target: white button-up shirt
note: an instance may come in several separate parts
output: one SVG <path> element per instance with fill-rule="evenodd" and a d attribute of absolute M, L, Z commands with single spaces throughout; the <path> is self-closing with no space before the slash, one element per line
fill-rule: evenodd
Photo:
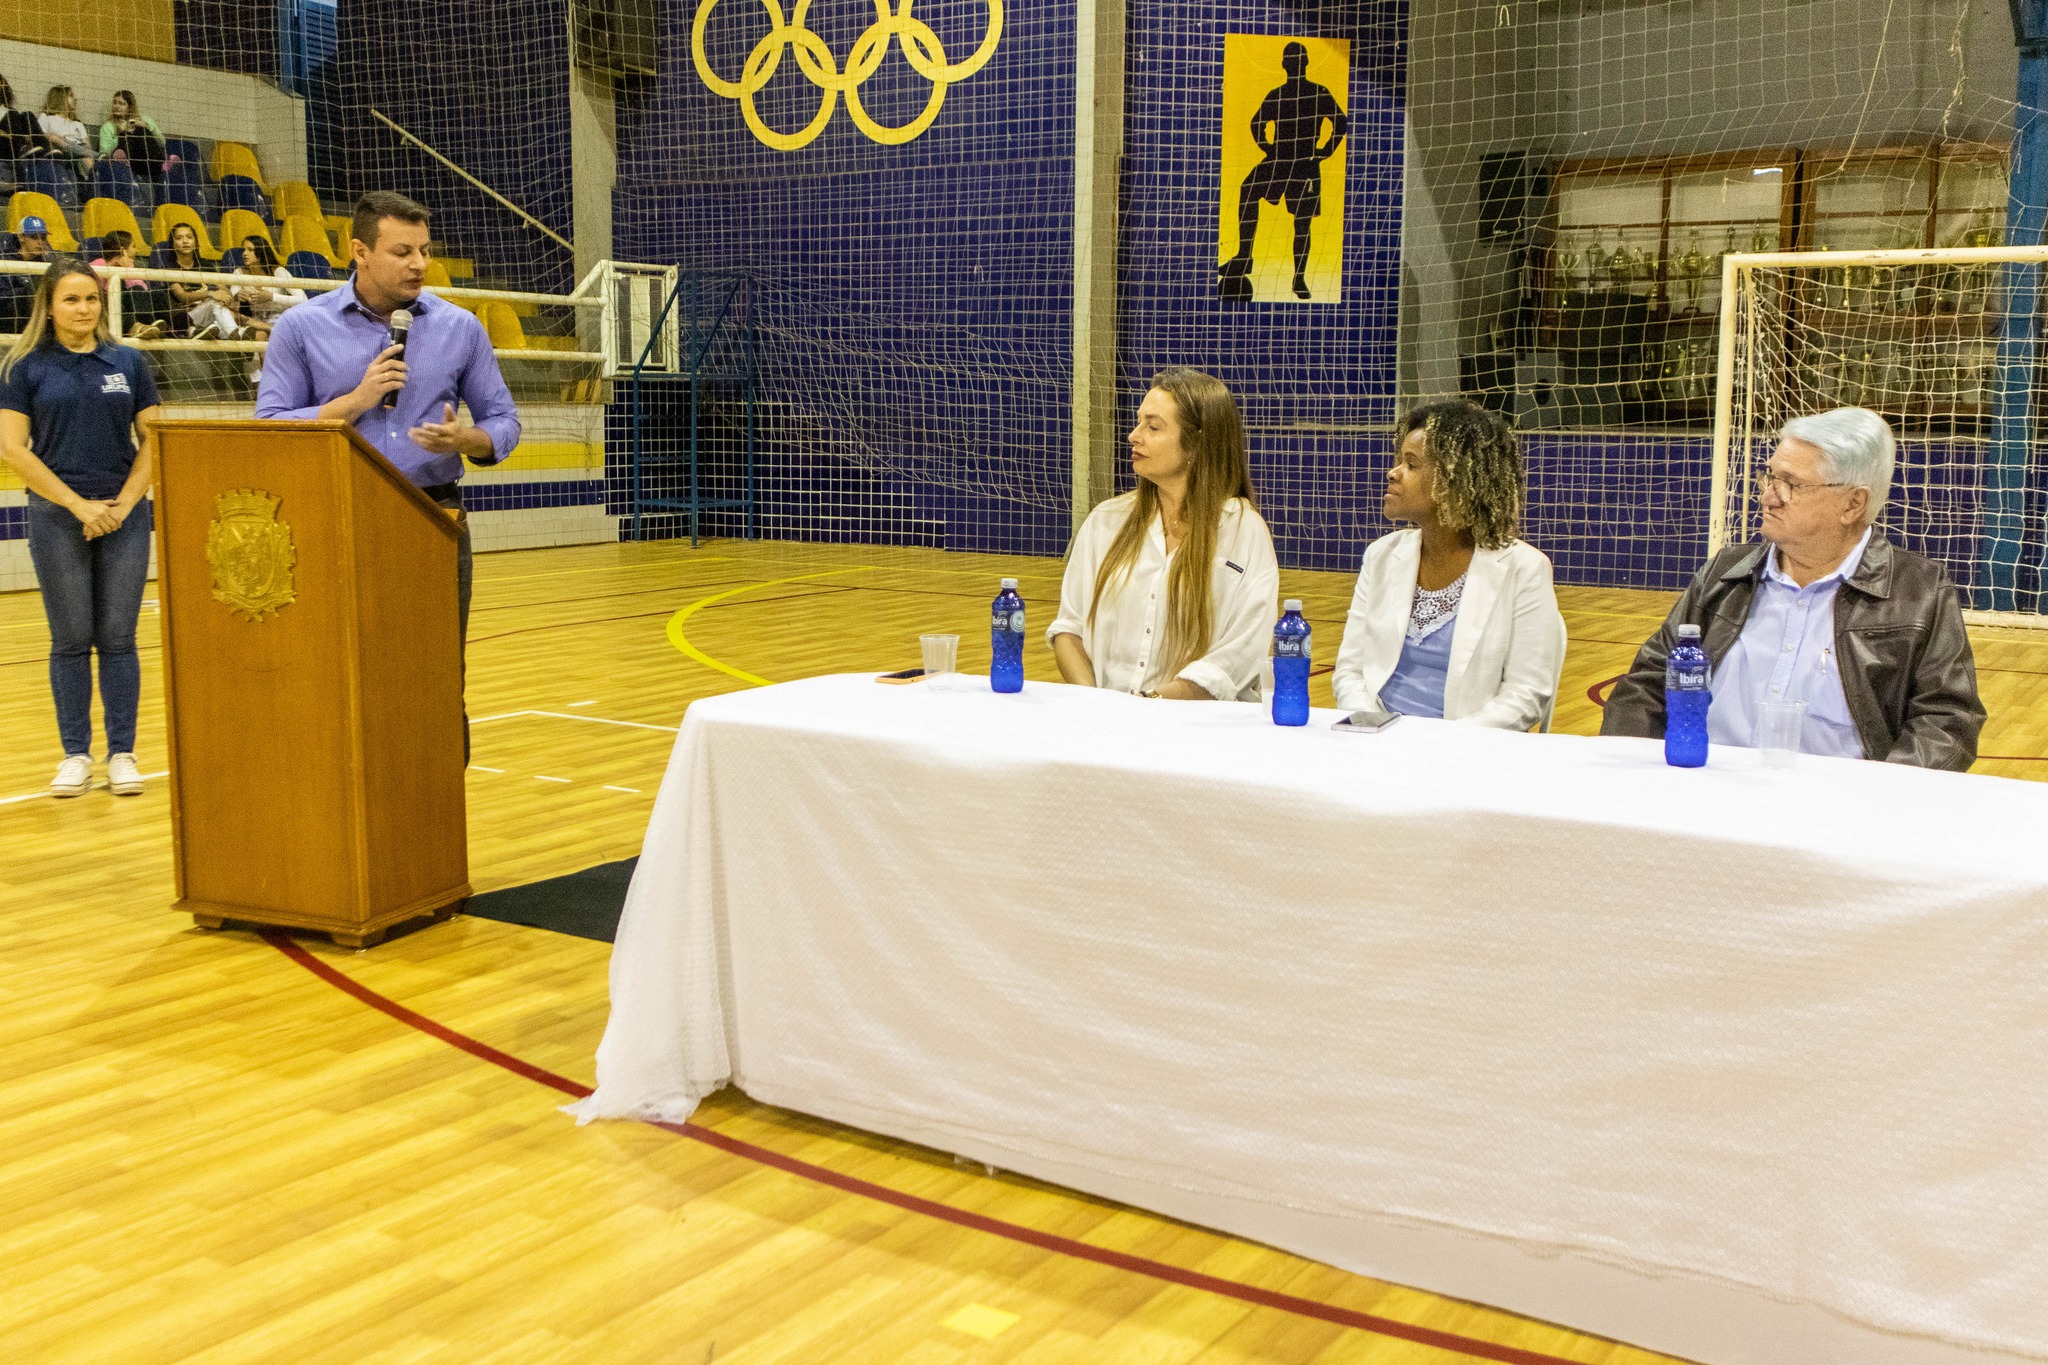
<path fill-rule="evenodd" d="M 1091 513 L 1071 545 L 1063 579 L 1059 614 L 1047 630 L 1048 642 L 1063 633 L 1078 636 L 1092 663 L 1097 687 L 1136 693 L 1160 690 L 1177 678 L 1185 678 L 1219 700 L 1260 700 L 1262 666 L 1269 653 L 1277 615 L 1278 567 L 1268 527 L 1257 511 L 1235 498 L 1221 512 L 1211 573 L 1214 621 L 1209 652 L 1173 673 L 1164 656 L 1168 623 L 1168 571 L 1175 555 L 1168 555 L 1159 518 L 1155 516 L 1125 577 L 1105 590 L 1091 629 L 1088 619 L 1099 567 L 1112 541 L 1137 504 L 1135 492 L 1106 501 Z"/>
<path fill-rule="evenodd" d="M 1858 758 L 1866 756 L 1842 689 L 1839 662 L 1835 656 L 1834 603 L 1841 584 L 1855 572 L 1871 536 L 1868 530 L 1837 569 L 1801 588 L 1780 569 L 1775 545 L 1767 552 L 1764 574 L 1739 638 L 1713 672 L 1708 728 L 1710 742 L 1741 747 L 1756 747 L 1761 701 L 1805 701 L 1807 705 L 1800 746 L 1803 753 Z"/>

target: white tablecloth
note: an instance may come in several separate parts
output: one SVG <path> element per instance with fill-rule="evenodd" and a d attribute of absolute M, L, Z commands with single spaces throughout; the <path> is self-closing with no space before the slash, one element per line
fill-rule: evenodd
<path fill-rule="evenodd" d="M 1376 736 L 1272 726 L 1257 705 L 1166 703 L 1036 683 L 1019 696 L 881 685 L 866 675 L 822 678 L 707 699 L 689 708 L 654 814 L 611 964 L 612 1013 L 583 1117 L 682 1117 L 728 1081 L 762 1100 L 908 1138 L 1379 1274 L 1715 1362 L 1849 1362 L 2048 1357 L 2048 786 L 1808 757 L 1792 773 L 1762 770 L 1753 751 L 1717 750 L 1706 770 L 1669 769 L 1652 741 L 1513 734 L 1411 718 Z"/>

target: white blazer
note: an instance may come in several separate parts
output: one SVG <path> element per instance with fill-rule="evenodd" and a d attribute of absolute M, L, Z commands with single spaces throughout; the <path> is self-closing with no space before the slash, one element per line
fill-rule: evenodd
<path fill-rule="evenodd" d="M 1519 539 L 1504 548 L 1474 552 L 1457 612 L 1445 693 L 1444 718 L 1507 729 L 1526 730 L 1539 723 L 1552 704 L 1566 636 L 1553 589 L 1551 562 L 1543 553 Z M 1420 530 L 1408 527 L 1379 538 L 1366 549 L 1334 670 L 1333 687 L 1339 709 L 1380 710 L 1379 692 L 1399 662 L 1416 590 L 1421 544 Z"/>
<path fill-rule="evenodd" d="M 1048 643 L 1063 633 L 1078 636 L 1093 665 L 1096 687 L 1132 692 L 1162 689 L 1177 677 L 1189 680 L 1217 699 L 1258 701 L 1261 694 L 1261 670 L 1268 654 L 1277 613 L 1278 569 L 1269 529 L 1257 511 L 1235 497 L 1225 504 L 1219 520 L 1211 576 L 1214 618 L 1210 651 L 1173 673 L 1162 656 L 1168 621 L 1167 573 L 1171 562 L 1158 518 L 1154 516 L 1127 575 L 1105 590 L 1092 627 L 1088 620 L 1098 570 L 1111 542 L 1136 507 L 1136 493 L 1127 493 L 1096 506 L 1074 538 L 1064 571 L 1059 613 L 1046 632 Z"/>

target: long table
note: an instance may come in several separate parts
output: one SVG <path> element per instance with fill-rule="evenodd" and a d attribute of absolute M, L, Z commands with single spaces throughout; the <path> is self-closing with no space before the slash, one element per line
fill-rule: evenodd
<path fill-rule="evenodd" d="M 1750 751 L 1716 749 L 1704 770 L 1669 769 L 1653 741 L 1507 733 L 1410 718 L 1377 735 L 1273 726 L 1259 706 L 1167 703 L 1049 684 L 998 697 L 980 679 L 950 691 L 823 677 L 695 702 L 684 717 L 610 964 L 613 1008 L 582 1117 L 686 1118 L 703 1095 L 731 1082 L 757 1099 L 959 1154 L 1387 1278 L 1722 1365 L 1915 1365 L 2048 1359 L 2048 786 L 1814 757 L 1771 771 Z"/>

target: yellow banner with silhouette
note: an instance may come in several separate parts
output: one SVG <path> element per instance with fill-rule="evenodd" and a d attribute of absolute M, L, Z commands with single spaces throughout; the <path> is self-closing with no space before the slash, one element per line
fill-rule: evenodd
<path fill-rule="evenodd" d="M 1220 297 L 1248 302 L 1331 303 L 1341 302 L 1344 175 L 1351 43 L 1343 39 L 1231 34 L 1224 37 L 1223 114 L 1217 287 Z"/>

